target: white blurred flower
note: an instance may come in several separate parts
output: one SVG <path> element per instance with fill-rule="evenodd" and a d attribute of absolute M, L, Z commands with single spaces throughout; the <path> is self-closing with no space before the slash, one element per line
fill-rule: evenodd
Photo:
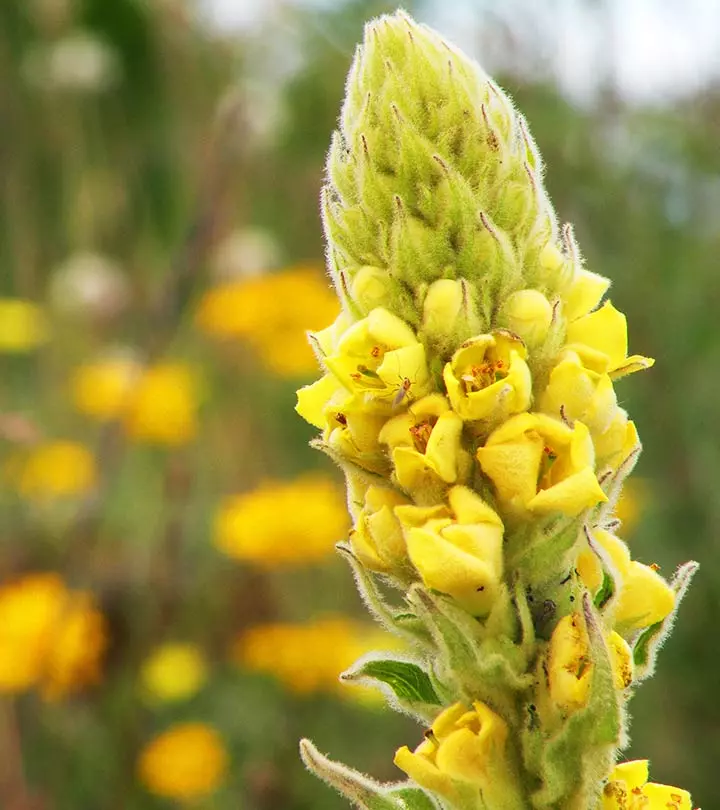
<path fill-rule="evenodd" d="M 28 82 L 47 90 L 69 90 L 88 93 L 100 92 L 114 85 L 120 79 L 120 67 L 116 54 L 110 45 L 96 36 L 82 31 L 76 31 L 48 45 L 37 46 L 28 52 L 23 65 L 23 72 Z"/>
<path fill-rule="evenodd" d="M 278 246 L 271 234 L 259 228 L 246 228 L 233 231 L 218 244 L 211 259 L 211 274 L 217 281 L 228 281 L 260 275 L 277 266 L 279 259 L 279 251 Z"/>
<path fill-rule="evenodd" d="M 51 277 L 49 293 L 52 306 L 63 314 L 85 316 L 106 319 L 115 316 L 125 308 L 129 300 L 130 294 L 128 281 L 121 267 L 111 259 L 102 255 L 88 252 L 73 254 L 55 270 Z"/>

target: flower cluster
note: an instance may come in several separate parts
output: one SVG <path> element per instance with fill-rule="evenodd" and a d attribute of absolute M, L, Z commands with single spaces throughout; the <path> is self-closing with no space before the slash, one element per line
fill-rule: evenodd
<path fill-rule="evenodd" d="M 267 568 L 303 564 L 320 561 L 329 554 L 340 539 L 347 534 L 348 520 L 341 489 L 327 476 L 315 472 L 289 482 L 267 481 L 247 493 L 228 496 L 218 507 L 214 520 L 214 542 L 217 548 L 230 557 Z"/>
<path fill-rule="evenodd" d="M 297 265 L 272 274 L 220 283 L 206 293 L 200 303 L 196 313 L 196 324 L 201 331 L 216 340 L 229 341 L 241 339 L 250 344 L 270 371 L 281 376 L 293 377 L 311 375 L 314 369 L 314 358 L 304 339 L 305 331 L 315 323 L 319 324 L 335 315 L 338 309 L 337 302 L 317 268 L 311 265 Z"/>
<path fill-rule="evenodd" d="M 378 647 L 393 649 L 398 648 L 398 640 L 389 634 L 367 625 L 339 616 L 321 618 L 304 624 L 272 623 L 257 625 L 246 631 L 233 645 L 232 658 L 246 670 L 273 675 L 291 692 L 297 695 L 307 695 L 319 692 L 341 693 L 347 697 L 348 691 L 341 688 L 338 675 L 361 656 Z"/>
<path fill-rule="evenodd" d="M 193 802 L 207 797 L 222 783 L 229 765 L 229 754 L 221 737 L 213 727 L 197 722 L 175 724 L 153 738 L 140 753 L 137 768 L 139 778 L 149 791 L 159 796 L 183 802 Z"/>
<path fill-rule="evenodd" d="M 693 569 L 687 565 L 670 584 L 651 567 L 634 560 L 616 530 L 615 503 L 641 449 L 635 425 L 618 403 L 615 381 L 652 365 L 652 359 L 629 354 L 626 318 L 605 296 L 611 282 L 585 268 L 569 225 L 561 230 L 543 187 L 541 158 L 524 121 L 501 90 L 476 65 L 431 31 L 401 13 L 370 23 L 350 75 L 341 123 L 331 145 L 323 206 L 330 269 L 343 310 L 331 326 L 309 336 L 324 376 L 298 392 L 298 412 L 321 432 L 315 443 L 345 470 L 353 525 L 346 553 L 370 604 L 390 627 L 418 642 L 416 661 L 387 659 L 385 670 L 360 665 L 350 672 L 389 684 L 402 707 L 433 724 L 418 750 L 400 749 L 395 761 L 418 785 L 455 807 L 512 808 L 597 807 L 612 785 L 614 760 L 625 741 L 625 705 L 635 685 L 650 673 L 658 644 Z M 391 609 L 376 590 L 378 574 L 402 592 L 404 605 Z M 306 760 L 336 787 L 342 779 L 307 755 Z"/>
<path fill-rule="evenodd" d="M 71 381 L 71 395 L 76 409 L 81 413 L 99 422 L 121 421 L 125 435 L 134 442 L 170 447 L 183 445 L 193 440 L 198 432 L 198 380 L 195 370 L 184 362 L 164 361 L 145 367 L 128 353 L 110 353 L 77 367 Z"/>
<path fill-rule="evenodd" d="M 101 660 L 106 644 L 106 623 L 89 593 L 69 590 L 59 576 L 49 573 L 27 575 L 16 581 L 0 586 L 0 693 L 17 694 L 36 687 L 45 699 L 59 699 L 99 680 Z"/>

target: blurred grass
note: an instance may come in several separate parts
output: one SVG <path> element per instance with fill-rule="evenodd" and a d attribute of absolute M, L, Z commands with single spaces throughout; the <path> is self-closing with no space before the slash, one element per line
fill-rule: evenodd
<path fill-rule="evenodd" d="M 324 156 L 339 108 L 345 75 L 364 20 L 388 6 L 358 1 L 323 13 L 287 9 L 254 36 L 232 37 L 203 28 L 184 3 L 130 0 L 11 0 L 0 5 L 0 103 L 0 295 L 37 302 L 49 321 L 51 340 L 28 354 L 0 354 L 0 463 L 49 439 L 71 439 L 91 448 L 98 468 L 98 488 L 42 510 L 17 494 L 6 478 L 1 492 L 0 577 L 4 583 L 30 570 L 57 570 L 71 586 L 93 592 L 107 619 L 109 644 L 101 685 L 60 703 L 46 704 L 33 692 L 5 702 L 0 727 L 0 758 L 10 764 L 13 746 L 21 745 L 25 780 L 0 778 L 0 807 L 19 810 L 32 792 L 46 809 L 166 807 L 134 778 L 137 755 L 152 735 L 179 721 L 202 721 L 219 729 L 232 759 L 227 780 L 203 808 L 340 808 L 345 804 L 301 770 L 296 740 L 310 735 L 322 749 L 381 778 L 397 778 L 390 755 L 396 746 L 416 741 L 419 730 L 406 720 L 330 694 L 293 697 L 272 679 L 230 664 L 228 649 L 238 634 L 259 622 L 301 620 L 329 612 L 363 615 L 349 575 L 331 553 L 323 564 L 282 571 L 264 570 L 223 557 L 212 545 L 212 517 L 224 495 L 251 490 L 267 478 L 291 479 L 312 467 L 338 477 L 306 444 L 312 432 L 292 412 L 298 379 L 277 379 L 243 341 L 219 344 L 196 330 L 193 317 L 203 292 L 219 281 L 218 252 L 232 234 L 260 228 L 274 243 L 262 269 L 274 271 L 301 261 L 323 263 L 317 202 Z M 632 539 L 634 557 L 659 563 L 666 573 L 690 557 L 703 564 L 654 678 L 634 699 L 631 755 L 652 758 L 654 779 L 692 789 L 697 805 L 713 808 L 712 765 L 720 756 L 720 702 L 715 698 L 720 579 L 714 567 L 720 541 L 718 400 L 720 339 L 717 326 L 720 182 L 720 90 L 710 87 L 672 109 L 630 108 L 608 88 L 596 106 L 579 110 L 553 87 L 510 74 L 500 78 L 526 115 L 548 165 L 547 185 L 562 219 L 574 222 L 590 267 L 614 279 L 612 298 L 629 317 L 633 349 L 659 359 L 654 370 L 620 388 L 621 403 L 633 413 L 645 445 L 639 473 L 648 483 L 647 506 Z M 73 409 L 69 382 L 76 366 L 118 346 L 132 351 L 140 363 L 164 359 L 186 363 L 199 374 L 198 433 L 175 447 L 130 442 L 120 422 L 99 425 Z M 189 641 L 203 649 L 210 663 L 210 677 L 200 692 L 179 705 L 151 705 L 144 701 L 138 679 L 145 656 L 166 640 Z M 99 47 L 79 66 L 57 58 L 58 46 L 75 42 L 80 33 Z M 237 253 L 234 273 L 264 263 L 246 247 Z M 78 272 L 77 256 L 101 256 L 95 274 Z"/>

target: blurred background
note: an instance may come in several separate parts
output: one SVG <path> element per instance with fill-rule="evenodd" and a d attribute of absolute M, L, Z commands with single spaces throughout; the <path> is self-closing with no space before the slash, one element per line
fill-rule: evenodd
<path fill-rule="evenodd" d="M 302 334 L 330 323 L 338 308 L 325 280 L 317 203 L 326 148 L 339 110 L 346 73 L 364 20 L 393 6 L 372 0 L 313 2 L 226 0 L 3 0 L 0 7 L 0 803 L 2 810 L 143 810 L 183 804 L 219 810 L 338 810 L 346 804 L 302 769 L 296 750 L 299 737 L 381 779 L 398 779 L 391 752 L 420 738 L 413 722 L 384 711 L 377 697 L 337 683 L 337 674 L 367 649 L 393 646 L 365 617 L 349 573 L 332 548 L 348 529 L 340 476 L 307 442 L 313 431 L 294 414 L 294 390 L 318 374 Z M 691 557 L 703 564 L 660 660 L 659 674 L 634 697 L 631 756 L 651 758 L 653 779 L 686 787 L 706 810 L 718 807 L 713 767 L 720 759 L 719 655 L 720 399 L 720 8 L 715 2 L 457 2 L 429 0 L 404 6 L 481 59 L 524 110 L 548 166 L 547 183 L 561 218 L 574 222 L 590 268 L 614 279 L 612 299 L 629 317 L 632 350 L 658 358 L 655 369 L 621 385 L 620 398 L 637 422 L 646 448 L 622 509 L 634 556 L 670 572 Z"/>

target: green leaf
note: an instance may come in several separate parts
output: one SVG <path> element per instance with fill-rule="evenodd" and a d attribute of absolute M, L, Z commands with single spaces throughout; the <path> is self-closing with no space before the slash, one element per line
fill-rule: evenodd
<path fill-rule="evenodd" d="M 359 666 L 353 667 L 340 677 L 344 680 L 357 680 L 363 678 L 368 678 L 387 684 L 399 700 L 412 704 L 419 703 L 433 705 L 442 705 L 440 699 L 436 693 L 429 675 L 418 664 L 403 660 L 395 659 L 372 659 L 362 661 Z"/>

